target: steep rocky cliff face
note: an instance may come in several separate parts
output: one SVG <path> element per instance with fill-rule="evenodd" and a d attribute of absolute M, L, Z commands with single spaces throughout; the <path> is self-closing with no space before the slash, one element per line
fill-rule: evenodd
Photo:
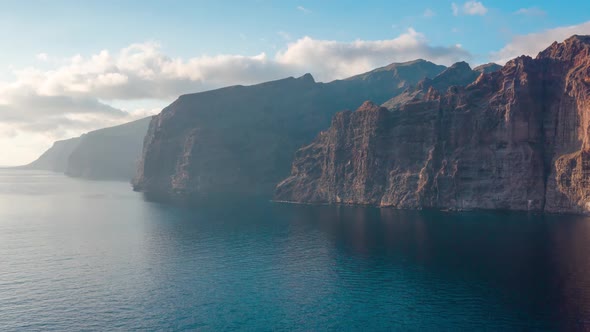
<path fill-rule="evenodd" d="M 297 151 L 291 175 L 278 185 L 275 196 L 277 200 L 300 202 L 365 204 L 405 208 L 502 209 L 587 213 L 590 207 L 590 37 L 575 36 L 561 43 L 554 43 L 534 59 L 522 56 L 509 62 L 499 71 L 483 73 L 472 83 L 466 86 L 438 90 L 432 85 L 415 97 L 388 109 L 367 102 L 355 112 L 345 111 L 334 116 L 331 127 L 322 133 L 310 144 Z"/>
<path fill-rule="evenodd" d="M 80 137 L 57 141 L 37 159 L 29 164 L 17 167 L 19 169 L 45 170 L 62 173 L 66 171 L 69 157 L 74 150 L 76 149 L 80 142 Z"/>
<path fill-rule="evenodd" d="M 303 144 L 310 141 L 319 131 L 328 127 L 332 116 L 339 110 L 358 107 L 366 99 L 382 102 L 416 84 L 425 77 L 434 77 L 446 68 L 423 60 L 407 63 L 395 64 L 344 80 L 327 83 L 316 83 L 310 74 L 297 78 L 291 78 L 250 86 L 237 86 L 182 96 L 152 120 L 144 144 L 143 156 L 133 187 L 157 199 L 188 199 L 208 197 L 214 195 L 247 194 L 271 196 L 277 182 L 289 174 L 293 153 Z"/>
<path fill-rule="evenodd" d="M 80 137 L 80 142 L 69 156 L 65 174 L 69 176 L 100 180 L 132 180 L 135 174 L 142 150 L 143 140 L 147 131 L 151 118 L 146 118 L 117 126 L 94 131 L 88 133 Z"/>
<path fill-rule="evenodd" d="M 587 213 L 590 209 L 590 75 L 590 36 L 575 36 L 560 44 L 555 43 L 539 54 L 538 59 L 544 67 L 546 99 L 544 105 L 544 110 L 548 115 L 544 124 L 546 129 L 545 136 L 546 149 L 551 153 L 545 159 L 550 162 L 547 168 L 549 175 L 547 179 L 546 210 L 557 212 L 565 212 L 570 211 Z"/>
<path fill-rule="evenodd" d="M 75 138 L 56 142 L 53 146 L 44 153 L 35 161 L 28 165 L 18 168 L 25 169 L 31 169 L 48 170 L 63 173 L 69 176 L 101 180 L 131 180 L 135 174 L 138 162 L 141 155 L 143 141 L 151 118 L 146 118 L 113 127 L 96 130 Z"/>

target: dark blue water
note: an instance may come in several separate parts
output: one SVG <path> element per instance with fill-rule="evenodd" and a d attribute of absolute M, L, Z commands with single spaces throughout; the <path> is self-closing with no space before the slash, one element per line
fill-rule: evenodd
<path fill-rule="evenodd" d="M 0 329 L 8 331 L 97 330 L 397 330 L 590 330 L 590 220 L 582 217 L 495 213 L 462 213 L 418 212 L 368 208 L 282 205 L 265 202 L 228 202 L 224 205 L 188 210 L 146 202 L 125 183 L 81 181 L 47 173 L 0 171 Z"/>

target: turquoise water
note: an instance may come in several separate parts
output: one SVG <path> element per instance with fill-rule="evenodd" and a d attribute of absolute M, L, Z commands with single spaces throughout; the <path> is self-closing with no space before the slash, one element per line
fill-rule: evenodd
<path fill-rule="evenodd" d="M 50 173 L 0 171 L 0 331 L 148 330 L 464 330 L 577 330 L 590 329 L 590 218 L 532 215 L 517 213 L 461 213 L 420 212 L 354 207 L 302 206 L 246 201 L 232 202 L 190 210 L 147 202 L 125 183 L 81 181 Z"/>

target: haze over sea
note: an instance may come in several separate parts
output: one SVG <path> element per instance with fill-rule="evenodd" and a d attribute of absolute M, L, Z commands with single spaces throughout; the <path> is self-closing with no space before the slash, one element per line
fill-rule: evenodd
<path fill-rule="evenodd" d="M 411 330 L 545 330 L 590 328 L 590 219 L 578 216 L 475 212 L 453 213 L 333 206 L 307 206 L 245 201 L 188 209 L 146 202 L 140 194 L 130 191 L 128 183 L 83 181 L 45 172 L 0 170 L 0 326 L 3 331 L 104 330 L 317 330 L 384 329 Z"/>

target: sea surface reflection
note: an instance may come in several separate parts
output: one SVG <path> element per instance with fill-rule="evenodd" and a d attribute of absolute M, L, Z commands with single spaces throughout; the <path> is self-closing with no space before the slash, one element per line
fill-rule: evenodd
<path fill-rule="evenodd" d="M 255 200 L 233 200 L 192 209 L 169 206 L 145 201 L 140 194 L 131 192 L 128 184 L 117 182 L 96 182 L 77 180 L 50 173 L 0 171 L 0 326 L 7 330 L 264 330 L 474 330 L 563 330 L 590 329 L 590 219 L 584 217 L 511 213 L 452 213 L 337 206 L 313 206 L 281 204 Z"/>

